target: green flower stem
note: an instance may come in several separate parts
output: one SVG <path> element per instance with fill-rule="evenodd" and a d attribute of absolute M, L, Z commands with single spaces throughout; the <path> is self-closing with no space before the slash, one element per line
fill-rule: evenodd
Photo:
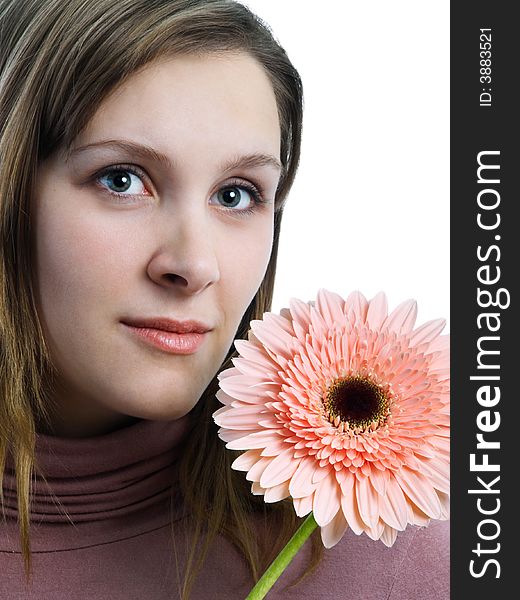
<path fill-rule="evenodd" d="M 271 564 L 256 584 L 245 600 L 260 600 L 264 598 L 281 574 L 292 560 L 298 551 L 317 526 L 312 512 L 311 512 L 276 558 Z"/>

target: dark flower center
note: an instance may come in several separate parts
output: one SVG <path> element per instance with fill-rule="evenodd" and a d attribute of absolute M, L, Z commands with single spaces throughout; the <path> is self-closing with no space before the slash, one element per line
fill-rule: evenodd
<path fill-rule="evenodd" d="M 388 413 L 388 400 L 381 387 L 368 379 L 360 376 L 351 376 L 349 377 L 335 380 L 330 386 L 325 394 L 324 403 L 327 418 L 333 423 L 339 421 L 345 424 L 344 429 L 365 429 L 371 426 L 376 427 L 383 421 Z"/>

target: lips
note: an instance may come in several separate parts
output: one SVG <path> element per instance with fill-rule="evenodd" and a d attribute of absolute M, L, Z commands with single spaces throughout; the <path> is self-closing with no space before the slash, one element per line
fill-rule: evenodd
<path fill-rule="evenodd" d="M 122 323 L 135 339 L 149 347 L 153 347 L 169 354 L 193 354 L 203 345 L 207 334 L 212 329 L 204 323 L 194 320 L 180 321 L 162 318 L 139 318 L 137 319 L 125 319 Z"/>
<path fill-rule="evenodd" d="M 169 332 L 182 334 L 193 333 L 205 333 L 211 330 L 211 327 L 199 321 L 191 320 L 180 321 L 161 317 L 154 317 L 150 318 L 129 318 L 122 321 L 125 324 L 134 327 L 155 329 Z"/>

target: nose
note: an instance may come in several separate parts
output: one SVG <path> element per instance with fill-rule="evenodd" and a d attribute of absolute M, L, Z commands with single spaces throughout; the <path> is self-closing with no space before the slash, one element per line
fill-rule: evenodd
<path fill-rule="evenodd" d="M 147 266 L 147 272 L 150 279 L 161 286 L 176 289 L 186 295 L 197 295 L 220 279 L 220 273 L 215 241 L 208 223 L 204 223 L 203 219 L 197 218 L 192 214 L 188 214 L 183 217 L 177 214 L 173 224 L 166 219 L 161 225 L 166 232 L 161 238 L 157 237 L 160 243 L 149 262 Z"/>

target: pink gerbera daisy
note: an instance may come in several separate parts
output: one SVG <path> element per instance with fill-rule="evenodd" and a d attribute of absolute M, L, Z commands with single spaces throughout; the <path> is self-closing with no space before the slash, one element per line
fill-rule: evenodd
<path fill-rule="evenodd" d="M 263 320 L 252 320 L 248 340 L 235 340 L 235 347 L 241 356 L 233 359 L 234 367 L 219 374 L 220 389 L 216 397 L 225 405 L 214 413 L 214 420 L 220 426 L 219 433 L 229 449 L 246 450 L 231 464 L 234 469 L 246 471 L 254 494 L 264 494 L 266 502 L 274 502 L 291 496 L 298 516 L 303 517 L 312 511 L 321 532 L 324 547 L 330 548 L 339 541 L 348 526 L 358 535 L 363 532 L 391 547 L 398 531 L 410 524 L 427 525 L 431 519 L 447 519 L 449 499 L 449 335 L 439 335 L 445 324 L 444 319 L 432 320 L 414 330 L 417 311 L 415 300 L 404 301 L 389 315 L 385 293 L 380 292 L 369 302 L 360 292 L 354 292 L 345 300 L 337 294 L 321 289 L 315 303 L 291 299 L 289 308 L 279 314 L 265 313 Z"/>

